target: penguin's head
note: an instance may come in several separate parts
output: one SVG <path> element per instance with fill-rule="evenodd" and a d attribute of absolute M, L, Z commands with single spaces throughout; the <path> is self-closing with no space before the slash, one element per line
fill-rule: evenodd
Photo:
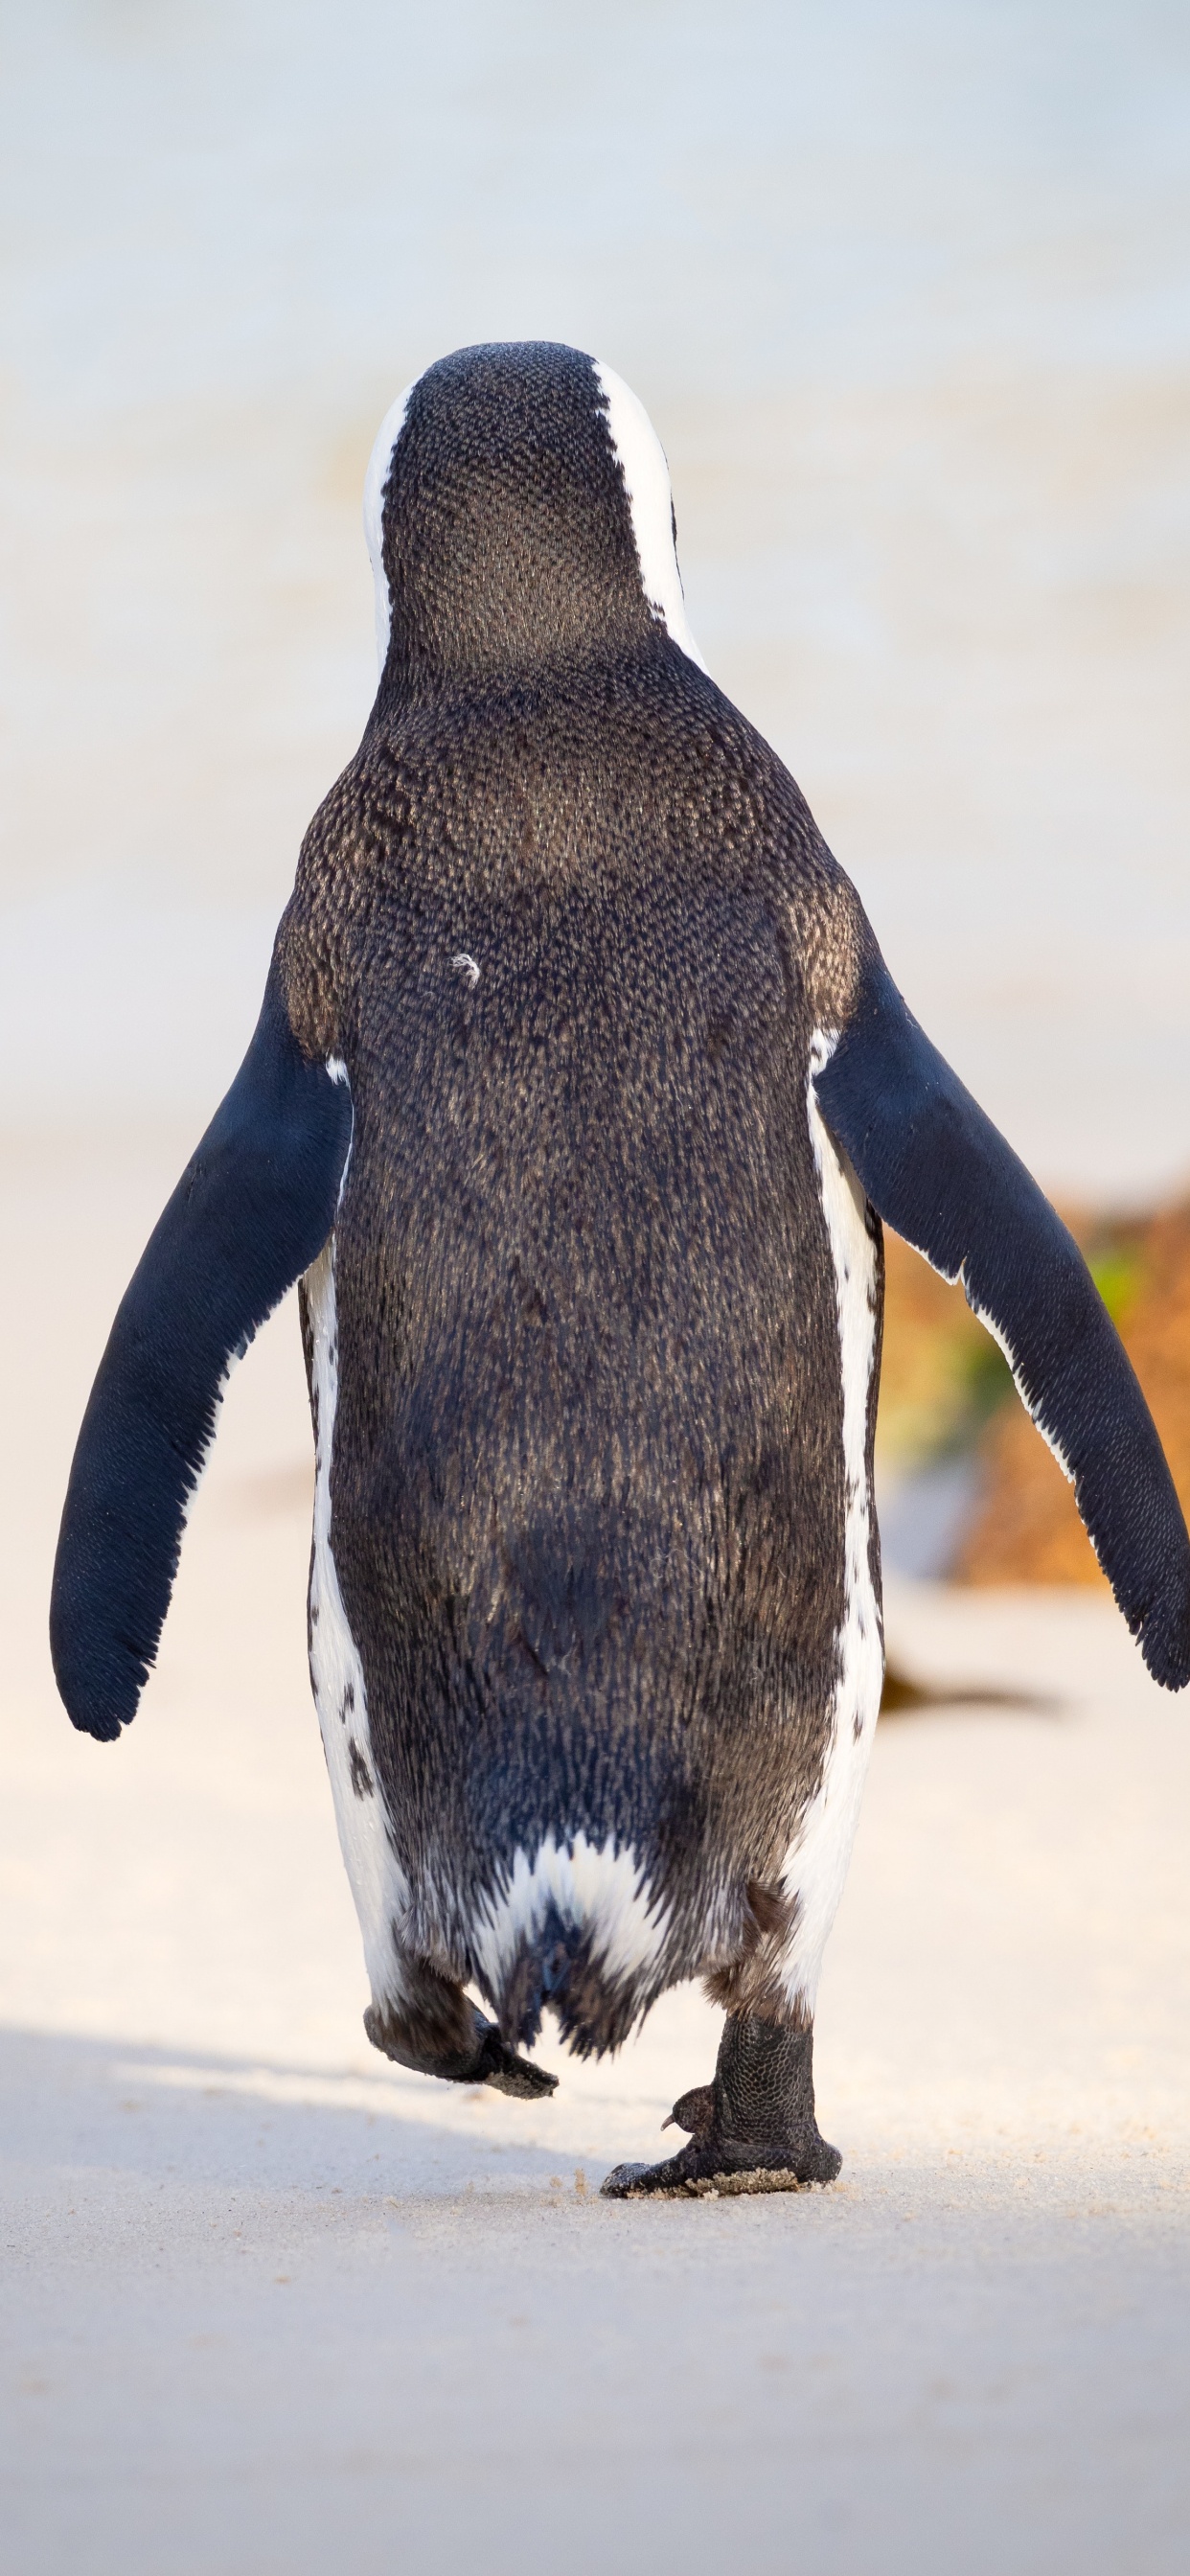
<path fill-rule="evenodd" d="M 431 365 L 393 404 L 377 436 L 365 481 L 364 520 L 374 577 L 379 667 L 402 687 L 436 686 L 475 675 L 490 681 L 591 654 L 637 650 L 664 637 L 704 668 L 686 622 L 668 470 L 663 450 L 640 402 L 613 371 L 569 347 L 548 343 L 500 343 L 464 349 Z"/>

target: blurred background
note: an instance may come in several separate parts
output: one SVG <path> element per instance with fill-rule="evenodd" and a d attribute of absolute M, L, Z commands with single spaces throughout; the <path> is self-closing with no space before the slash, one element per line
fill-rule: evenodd
<path fill-rule="evenodd" d="M 4 219 L 0 1175 L 9 1246 L 3 1286 L 13 1457 L 2 1508 L 12 1762 L 54 1760 L 37 1793 L 64 1814 L 77 1783 L 164 1758 L 165 1736 L 91 1759 L 64 1736 L 43 1641 L 49 1566 L 72 1440 L 116 1300 L 166 1193 L 245 1049 L 304 825 L 361 734 L 376 676 L 360 488 L 375 427 L 397 389 L 439 353 L 483 337 L 557 336 L 602 355 L 640 392 L 670 453 L 690 619 L 713 673 L 792 766 L 917 1015 L 1074 1221 L 1141 1368 L 1185 1492 L 1190 1484 L 1190 871 L 1190 255 L 1190 17 L 1177 0 L 735 0 L 606 0 L 597 13 L 543 5 L 297 0 L 6 0 L 0 138 Z M 1095 1568 L 1056 1467 L 1010 1402 L 1001 1363 L 956 1296 L 893 1244 L 881 1466 L 888 1559 L 910 1575 L 1094 1584 Z M 302 1659 L 310 1442 L 292 1312 L 282 1312 L 234 1384 L 149 1707 L 242 1708 L 246 1675 L 317 1765 Z"/>

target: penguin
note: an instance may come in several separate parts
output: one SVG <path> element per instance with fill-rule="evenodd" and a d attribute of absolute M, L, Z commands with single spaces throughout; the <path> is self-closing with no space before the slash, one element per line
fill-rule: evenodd
<path fill-rule="evenodd" d="M 74 1452 L 54 1574 L 50 1630 L 57 1684 L 75 1726 L 112 1741 L 132 1719 L 159 1646 L 190 1498 L 210 1448 L 228 1368 L 297 1281 L 317 1463 L 308 1610 L 311 1680 L 370 1983 L 368 2037 L 399 2066 L 532 2099 L 554 2088 L 530 2054 L 547 2011 L 579 2057 L 615 2050 L 670 1985 L 698 1977 L 726 2015 L 715 2070 L 676 2102 L 677 2152 L 608 2174 L 611 2197 L 786 2189 L 832 2180 L 842 2160 L 817 2127 L 812 2039 L 820 1962 L 846 1877 L 884 1670 L 880 1554 L 872 1478 L 886 1222 L 954 1282 L 1006 1353 L 1023 1403 L 1061 1461 L 1120 1609 L 1156 1681 L 1177 1691 L 1190 1679 L 1190 1540 L 1147 1404 L 1078 1249 L 1035 1182 L 924 1034 L 893 983 L 862 905 L 781 760 L 710 678 L 687 625 L 666 457 L 641 405 L 611 369 L 564 345 L 472 346 L 429 366 L 386 416 L 367 473 L 364 521 L 375 581 L 380 686 L 359 748 L 308 828 L 247 1056 L 163 1213 L 116 1315 Z"/>

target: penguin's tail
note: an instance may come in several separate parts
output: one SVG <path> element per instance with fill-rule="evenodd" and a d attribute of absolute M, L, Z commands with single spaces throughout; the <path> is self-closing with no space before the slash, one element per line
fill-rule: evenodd
<path fill-rule="evenodd" d="M 564 1847 L 547 1838 L 531 1868 L 520 1852 L 510 1879 L 476 1928 L 473 1941 L 474 1973 L 495 2014 L 502 2037 L 514 2048 L 532 2047 L 547 2009 L 556 2016 L 562 2041 L 579 2057 L 600 2056 L 619 2047 L 673 1977 L 667 1908 L 654 1903 L 631 1850 L 591 1847 L 581 1834 Z"/>
<path fill-rule="evenodd" d="M 566 1921 L 552 1899 L 539 1929 L 521 1935 L 491 1998 L 502 2037 L 514 2048 L 530 2048 L 538 2037 L 547 2008 L 556 2016 L 562 2041 L 579 2057 L 601 2056 L 620 2047 L 653 1998 L 642 1994 L 638 1977 L 609 1974 L 606 1963 L 595 1956 L 590 1929 Z"/>

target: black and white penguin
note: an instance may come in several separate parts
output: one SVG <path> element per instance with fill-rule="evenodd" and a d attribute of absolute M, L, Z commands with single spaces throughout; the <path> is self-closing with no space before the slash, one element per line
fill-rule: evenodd
<path fill-rule="evenodd" d="M 699 1975 L 728 2013 L 715 2076 L 674 2106 L 689 2142 L 658 2166 L 617 2168 L 609 2192 L 784 2188 L 838 2171 L 815 2123 L 811 2038 L 819 1967 L 846 1873 L 881 1692 L 883 1623 L 871 1463 L 881 1341 L 883 1218 L 954 1281 L 1008 1354 L 1022 1398 L 1069 1473 L 1101 1563 L 1153 1675 L 1173 1689 L 1190 1679 L 1190 1542 L 1139 1385 L 1073 1241 L 1023 1167 L 922 1033 L 891 981 L 862 907 L 781 762 L 709 678 L 686 625 L 665 456 L 638 401 L 610 370 L 561 345 L 473 347 L 430 367 L 387 416 L 366 479 L 366 526 L 376 580 L 381 683 L 360 749 L 310 825 L 247 1058 L 153 1234 L 117 1315 L 79 1437 L 64 1513 L 51 1610 L 55 1672 L 73 1723 L 107 1740 L 131 1720 L 157 1651 L 190 1493 L 204 1465 L 228 1365 L 298 1278 L 317 1458 L 309 1616 L 311 1676 L 372 1989 L 369 2036 L 404 2067 L 529 2095 L 553 2083 L 525 2058 L 548 2007 L 579 2054 L 613 2050 L 669 1985 Z"/>

